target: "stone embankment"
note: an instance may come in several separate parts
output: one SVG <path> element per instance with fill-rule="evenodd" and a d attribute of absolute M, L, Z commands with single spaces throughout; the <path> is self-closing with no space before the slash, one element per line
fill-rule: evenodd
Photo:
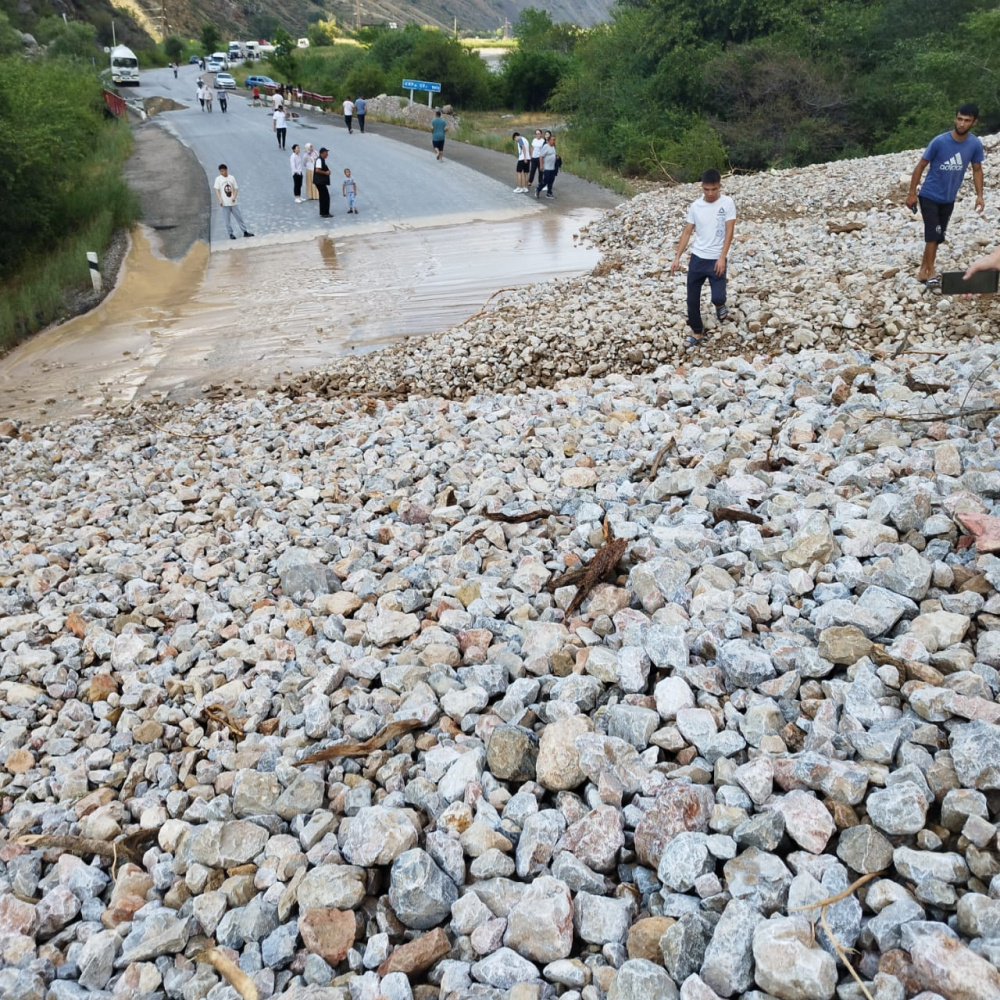
<path fill-rule="evenodd" d="M 733 282 L 739 322 L 711 350 L 742 344 L 745 356 L 675 366 L 680 288 L 663 273 L 685 192 L 641 198 L 591 228 L 608 251 L 603 275 L 518 294 L 443 339 L 370 355 L 282 392 L 144 409 L 60 427 L 0 424 L 0 994 L 7 1000 L 257 1000 L 720 1000 L 1000 1000 L 1000 509 L 998 348 L 991 305 L 927 296 L 903 275 L 920 235 L 892 204 L 903 157 L 732 181 L 745 216 Z M 960 213 L 954 255 L 978 251 L 985 229 Z M 864 222 L 854 233 L 826 236 L 826 220 Z M 885 351 L 908 332 L 926 353 Z M 809 335 L 824 348 L 778 354 Z"/>

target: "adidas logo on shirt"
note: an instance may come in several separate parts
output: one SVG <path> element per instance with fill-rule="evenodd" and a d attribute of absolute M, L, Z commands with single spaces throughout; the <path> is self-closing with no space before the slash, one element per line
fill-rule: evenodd
<path fill-rule="evenodd" d="M 944 171 L 963 171 L 965 166 L 959 153 L 956 152 L 951 158 L 940 165 L 939 170 Z"/>

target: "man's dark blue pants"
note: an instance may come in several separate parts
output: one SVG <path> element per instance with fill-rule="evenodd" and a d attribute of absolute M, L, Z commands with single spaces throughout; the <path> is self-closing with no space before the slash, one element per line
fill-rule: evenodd
<path fill-rule="evenodd" d="M 717 277 L 714 270 L 716 261 L 704 259 L 691 254 L 687 275 L 687 301 L 688 323 L 694 334 L 699 335 L 703 333 L 703 326 L 700 301 L 702 287 L 706 279 L 709 281 L 712 305 L 717 309 L 726 304 L 726 274 Z"/>

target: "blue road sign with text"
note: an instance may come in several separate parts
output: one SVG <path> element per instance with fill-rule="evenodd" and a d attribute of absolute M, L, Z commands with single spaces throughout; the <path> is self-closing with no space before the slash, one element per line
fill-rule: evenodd
<path fill-rule="evenodd" d="M 441 83 L 405 79 L 401 82 L 404 90 L 423 91 L 437 93 L 441 92 Z"/>

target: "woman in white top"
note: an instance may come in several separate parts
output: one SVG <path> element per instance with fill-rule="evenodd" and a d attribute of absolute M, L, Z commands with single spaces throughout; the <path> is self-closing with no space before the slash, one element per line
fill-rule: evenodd
<path fill-rule="evenodd" d="M 294 199 L 297 204 L 302 202 L 301 194 L 302 188 L 304 165 L 304 159 L 302 155 L 298 144 L 294 144 L 292 148 L 292 152 L 290 156 L 290 165 L 293 181 L 293 193 Z"/>
<path fill-rule="evenodd" d="M 535 178 L 536 173 L 540 172 L 540 156 L 542 148 L 546 145 L 546 141 L 542 133 L 542 129 L 536 129 L 531 144 L 531 150 L 530 169 L 528 185 L 530 190 Z"/>

